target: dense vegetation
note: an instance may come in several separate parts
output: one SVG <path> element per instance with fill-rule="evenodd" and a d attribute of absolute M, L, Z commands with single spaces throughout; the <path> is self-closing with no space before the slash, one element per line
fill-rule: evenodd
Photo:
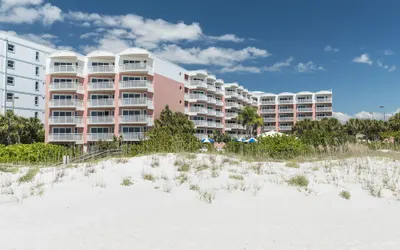
<path fill-rule="evenodd" d="M 246 129 L 247 135 L 252 136 L 258 135 L 257 134 L 257 128 L 262 126 L 264 122 L 263 123 L 263 119 L 258 113 L 257 108 L 249 106 L 244 106 L 239 112 L 238 116 L 238 120 Z"/>
<path fill-rule="evenodd" d="M 0 144 L 9 145 L 21 143 L 26 144 L 37 142 L 44 142 L 44 128 L 42 124 L 39 119 L 35 118 L 26 118 L 19 116 L 15 115 L 12 111 L 7 111 L 5 115 L 0 115 Z"/>

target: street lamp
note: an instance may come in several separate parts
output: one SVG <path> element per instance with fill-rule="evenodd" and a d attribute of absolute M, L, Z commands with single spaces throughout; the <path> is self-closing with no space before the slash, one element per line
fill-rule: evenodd
<path fill-rule="evenodd" d="M 382 108 L 384 112 L 384 121 L 386 121 L 385 112 L 385 106 L 380 106 L 381 110 Z"/>

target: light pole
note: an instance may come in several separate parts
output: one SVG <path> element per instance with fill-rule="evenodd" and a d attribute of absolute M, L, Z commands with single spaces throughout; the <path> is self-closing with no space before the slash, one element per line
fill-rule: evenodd
<path fill-rule="evenodd" d="M 381 109 L 383 109 L 384 114 L 383 112 L 384 116 L 384 121 L 386 121 L 385 112 L 385 106 L 380 106 Z"/>

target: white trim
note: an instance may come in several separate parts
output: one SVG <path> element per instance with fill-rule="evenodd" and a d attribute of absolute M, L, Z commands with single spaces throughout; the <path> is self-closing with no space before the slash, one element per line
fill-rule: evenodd
<path fill-rule="evenodd" d="M 75 111 L 73 110 L 52 110 L 51 115 L 52 116 L 54 116 L 54 112 L 70 112 L 72 116 L 75 116 Z"/>

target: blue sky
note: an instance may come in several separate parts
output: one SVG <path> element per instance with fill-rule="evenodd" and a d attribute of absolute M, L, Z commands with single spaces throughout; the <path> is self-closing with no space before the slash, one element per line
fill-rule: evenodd
<path fill-rule="evenodd" d="M 96 49 L 105 49 L 117 51 L 129 46 L 143 47 L 170 59 L 189 69 L 206 69 L 228 82 L 236 81 L 249 89 L 277 93 L 286 91 L 297 92 L 302 90 L 317 91 L 323 89 L 334 89 L 334 109 L 339 117 L 345 119 L 350 115 L 362 118 L 370 117 L 369 112 L 375 112 L 374 117 L 381 118 L 379 106 L 384 105 L 388 113 L 396 111 L 400 106 L 399 96 L 400 92 L 398 56 L 400 55 L 399 30 L 400 16 L 398 12 L 400 1 L 368 1 L 364 0 L 344 1 L 319 1 L 315 0 L 305 1 L 252 1 L 246 4 L 240 0 L 220 1 L 148 0 L 144 1 L 122 0 L 105 1 L 83 0 L 0 0 L 0 29 L 33 40 L 62 49 L 71 49 L 83 53 Z"/>

